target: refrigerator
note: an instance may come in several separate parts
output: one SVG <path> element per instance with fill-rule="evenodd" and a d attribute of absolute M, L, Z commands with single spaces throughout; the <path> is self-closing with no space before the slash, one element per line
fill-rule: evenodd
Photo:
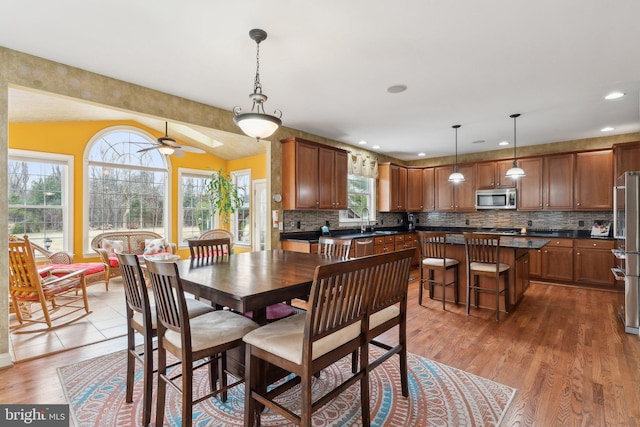
<path fill-rule="evenodd" d="M 639 231 L 640 209 L 640 171 L 626 172 L 618 178 L 614 191 L 614 205 L 613 214 L 614 236 L 616 240 L 614 252 L 616 259 L 616 267 L 612 271 L 618 282 L 624 286 L 624 290 L 620 295 L 618 313 L 625 327 L 625 332 L 632 334 L 639 334 L 640 328 L 640 296 L 639 287 L 640 265 L 640 236 Z"/>

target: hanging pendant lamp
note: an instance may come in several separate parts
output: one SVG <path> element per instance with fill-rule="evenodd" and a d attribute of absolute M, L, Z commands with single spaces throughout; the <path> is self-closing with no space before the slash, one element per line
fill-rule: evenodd
<path fill-rule="evenodd" d="M 239 126 L 245 134 L 258 140 L 271 136 L 278 128 L 282 124 L 281 120 L 282 112 L 279 110 L 274 111 L 274 115 L 269 115 L 264 112 L 264 103 L 269 98 L 262 93 L 262 87 L 260 82 L 259 67 L 259 47 L 260 43 L 267 38 L 267 34 L 264 30 L 258 29 L 252 29 L 249 33 L 250 38 L 256 42 L 256 73 L 254 83 L 254 92 L 248 96 L 253 101 L 251 112 L 247 113 L 241 113 L 242 109 L 237 106 L 233 108 L 234 116 L 234 123 Z"/>
<path fill-rule="evenodd" d="M 457 139 L 457 135 L 458 129 L 462 125 L 454 125 L 451 127 L 455 129 L 455 161 L 454 172 L 449 175 L 448 181 L 455 183 L 464 182 L 465 178 L 463 174 L 458 171 L 458 166 Z"/>
<path fill-rule="evenodd" d="M 514 146 L 514 154 L 513 167 L 507 171 L 505 176 L 510 178 L 517 179 L 526 176 L 524 170 L 517 165 L 516 144 L 516 120 L 521 114 L 513 114 L 509 117 L 513 118 L 514 126 L 514 136 L 513 140 Z"/>

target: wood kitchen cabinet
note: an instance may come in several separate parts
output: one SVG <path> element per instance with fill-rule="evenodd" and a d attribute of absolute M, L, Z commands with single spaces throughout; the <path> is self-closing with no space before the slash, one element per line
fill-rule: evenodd
<path fill-rule="evenodd" d="M 476 169 L 476 164 L 468 164 L 466 165 L 458 165 L 458 171 L 464 175 L 466 181 L 454 184 L 448 181 L 448 177 L 454 170 L 454 165 L 434 167 L 435 178 L 435 211 L 455 211 L 462 212 L 475 211 Z"/>
<path fill-rule="evenodd" d="M 517 183 L 517 200 L 517 210 L 539 210 L 543 209 L 543 157 L 532 157 L 518 160 L 518 166 L 523 169 L 525 173 L 525 177 L 518 178 Z"/>
<path fill-rule="evenodd" d="M 387 236 L 374 237 L 374 254 L 380 254 L 395 251 L 395 239 L 393 235 L 385 235 Z"/>
<path fill-rule="evenodd" d="M 555 155 L 540 157 L 525 158 L 518 160 L 518 164 L 524 171 L 526 176 L 519 178 L 517 183 L 518 193 L 518 210 L 573 210 L 574 162 L 574 153 Z"/>
<path fill-rule="evenodd" d="M 528 289 L 530 280 L 530 251 L 525 249 L 517 249 L 515 257 L 515 295 L 510 295 L 510 303 L 514 304 L 521 300 L 526 290 Z"/>
<path fill-rule="evenodd" d="M 535 278 L 540 278 L 542 275 L 542 249 L 529 249 L 529 273 L 530 277 Z"/>
<path fill-rule="evenodd" d="M 407 212 L 407 168 L 389 163 L 380 163 L 378 166 L 379 177 L 378 178 L 378 211 L 385 212 Z"/>
<path fill-rule="evenodd" d="M 582 283 L 609 286 L 613 288 L 615 284 L 614 276 L 611 272 L 611 268 L 615 267 L 615 257 L 611 251 L 614 247 L 614 240 L 575 239 L 574 242 L 574 279 L 578 284 Z"/>
<path fill-rule="evenodd" d="M 477 164 L 477 189 L 516 188 L 516 180 L 505 176 L 507 171 L 513 166 L 513 160 L 503 160 L 501 161 L 485 162 Z"/>
<path fill-rule="evenodd" d="M 282 173 L 283 209 L 288 210 L 321 209 L 334 210 L 345 209 L 347 205 L 347 154 L 345 150 L 326 146 L 299 138 L 292 137 L 281 141 L 282 147 Z"/>
<path fill-rule="evenodd" d="M 603 210 L 608 211 L 612 210 L 613 204 L 613 150 L 601 150 L 599 151 L 583 152 L 575 154 L 575 162 L 574 209 L 579 210 Z"/>
<path fill-rule="evenodd" d="M 547 245 L 542 248 L 542 279 L 551 279 L 569 281 L 573 281 L 573 239 L 559 238 L 553 238 Z"/>
<path fill-rule="evenodd" d="M 407 211 L 412 212 L 419 212 L 424 210 L 425 204 L 424 200 L 425 196 L 424 186 L 425 182 L 424 175 L 424 170 L 421 168 L 408 168 L 407 171 Z"/>
<path fill-rule="evenodd" d="M 614 155 L 614 183 L 617 182 L 617 178 L 627 171 L 636 171 L 640 170 L 640 141 L 638 142 L 634 142 L 614 145 L 613 149 Z"/>
<path fill-rule="evenodd" d="M 424 206 L 423 211 L 431 211 L 435 210 L 435 173 L 433 167 L 423 169 L 423 180 L 424 178 L 423 188 L 424 196 L 423 194 Z"/>

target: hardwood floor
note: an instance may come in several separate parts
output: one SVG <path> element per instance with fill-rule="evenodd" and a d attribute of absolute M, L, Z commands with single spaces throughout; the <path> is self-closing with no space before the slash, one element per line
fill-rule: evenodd
<path fill-rule="evenodd" d="M 418 279 L 409 284 L 408 336 L 409 351 L 475 374 L 517 388 L 516 396 L 503 422 L 502 426 L 547 426 L 570 425 L 593 426 L 640 426 L 640 338 L 624 333 L 616 314 L 617 293 L 549 285 L 533 282 L 520 305 L 511 314 L 502 316 L 499 323 L 495 322 L 493 310 L 472 309 L 470 316 L 465 316 L 464 305 L 447 304 L 447 311 L 442 310 L 441 302 L 425 299 L 424 306 L 418 306 Z M 126 348 L 125 338 L 118 338 L 16 365 L 0 372 L 0 401 L 4 403 L 66 403 L 56 372 L 56 367 Z M 386 339 L 392 344 L 395 334 L 390 333 Z"/>

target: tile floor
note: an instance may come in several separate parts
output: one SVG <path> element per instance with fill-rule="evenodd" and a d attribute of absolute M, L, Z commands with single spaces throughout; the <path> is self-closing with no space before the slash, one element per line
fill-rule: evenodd
<path fill-rule="evenodd" d="M 89 300 L 90 314 L 70 324 L 46 332 L 26 333 L 22 334 L 10 333 L 10 351 L 14 362 L 23 361 L 39 357 L 45 354 L 54 353 L 121 336 L 126 335 L 125 301 L 123 285 L 120 278 L 115 278 L 110 281 L 109 292 L 105 291 L 104 283 L 96 283 L 87 289 Z M 13 313 L 10 317 L 10 325 L 18 324 Z"/>

